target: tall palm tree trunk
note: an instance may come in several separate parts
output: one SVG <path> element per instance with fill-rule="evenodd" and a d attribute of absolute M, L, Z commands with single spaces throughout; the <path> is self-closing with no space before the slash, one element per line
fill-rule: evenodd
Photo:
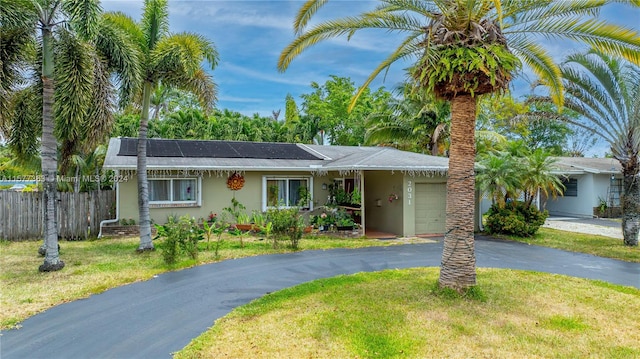
<path fill-rule="evenodd" d="M 622 219 L 622 227 L 624 244 L 630 246 L 638 246 L 638 239 L 640 228 L 640 170 L 638 167 L 638 161 L 632 157 L 632 160 L 626 163 L 621 163 L 623 167 L 623 183 L 624 191 L 621 199 Z"/>
<path fill-rule="evenodd" d="M 54 71 L 52 41 L 52 34 L 50 28 L 42 27 L 43 65 L 42 77 L 43 85 L 43 131 L 41 141 L 41 167 L 44 180 L 43 188 L 44 202 L 46 208 L 44 222 L 44 263 L 39 267 L 39 271 L 44 272 L 60 270 L 64 267 L 64 262 L 59 259 L 57 216 L 57 183 L 56 179 L 57 171 L 57 143 L 54 134 L 53 106 L 54 96 L 54 86 L 53 75 Z"/>
<path fill-rule="evenodd" d="M 137 148 L 137 167 L 138 189 L 139 220 L 140 236 L 140 243 L 138 248 L 138 252 L 150 250 L 154 250 L 154 246 L 151 237 L 151 228 L 149 208 L 149 190 L 147 176 L 147 134 L 149 114 L 150 100 L 152 85 L 149 81 L 145 81 L 143 91 L 143 102 L 142 111 L 140 119 L 140 124 Z"/>
<path fill-rule="evenodd" d="M 463 94 L 454 97 L 451 101 L 451 127 L 450 136 L 451 140 L 447 186 L 446 213 L 446 230 L 439 282 L 440 286 L 460 290 L 476 285 L 474 238 L 474 220 L 475 180 L 474 166 L 475 160 L 475 137 L 476 99 L 469 95 Z"/>

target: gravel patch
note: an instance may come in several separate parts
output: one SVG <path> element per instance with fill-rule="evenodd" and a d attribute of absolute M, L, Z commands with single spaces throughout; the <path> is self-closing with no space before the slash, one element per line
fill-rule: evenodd
<path fill-rule="evenodd" d="M 570 221 L 563 220 L 547 219 L 543 227 L 566 231 L 573 232 L 597 235 L 620 239 L 623 238 L 621 226 L 616 227 L 584 223 L 580 223 L 574 220 Z"/>

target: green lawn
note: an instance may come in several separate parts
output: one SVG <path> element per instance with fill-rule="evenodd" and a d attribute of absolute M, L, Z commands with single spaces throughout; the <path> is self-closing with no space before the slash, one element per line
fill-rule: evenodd
<path fill-rule="evenodd" d="M 279 249 L 273 249 L 272 243 L 258 237 L 249 237 L 244 239 L 244 247 L 241 247 L 238 237 L 225 236 L 220 249 L 219 257 L 214 256 L 214 243 L 200 242 L 201 251 L 197 261 L 185 259 L 170 267 L 164 264 L 160 250 L 139 254 L 135 253 L 138 243 L 138 238 L 122 238 L 67 242 L 61 241 L 61 258 L 67 266 L 61 271 L 41 274 L 37 269 L 44 259 L 36 253 L 41 241 L 30 241 L 18 242 L 0 241 L 0 289 L 0 329 L 5 329 L 13 326 L 30 316 L 58 304 L 82 298 L 121 285 L 149 279 L 157 274 L 171 270 L 177 270 L 200 264 L 235 258 L 267 254 L 291 252 L 284 241 L 280 243 Z M 353 248 L 371 246 L 393 245 L 400 242 L 363 239 L 311 238 L 301 240 L 300 247 L 306 249 Z"/>
<path fill-rule="evenodd" d="M 468 297 L 460 297 L 457 293 L 437 290 L 438 267 L 401 270 L 391 270 L 318 280 L 270 294 L 238 308 L 216 322 L 214 326 L 176 354 L 176 358 L 505 358 L 640 358 L 640 290 L 565 276 L 512 270 L 478 269 L 478 286 Z"/>
<path fill-rule="evenodd" d="M 159 273 L 227 259 L 258 255 L 289 252 L 285 245 L 273 250 L 271 243 L 259 237 L 245 239 L 245 245 L 242 249 L 237 238 L 225 237 L 218 258 L 213 255 L 214 244 L 204 242 L 199 245 L 202 250 L 197 261 L 184 259 L 170 268 L 163 263 L 160 251 L 136 255 L 138 238 L 108 239 L 72 242 L 61 241 L 61 257 L 67 265 L 62 271 L 50 273 L 38 273 L 37 268 L 42 262 L 42 258 L 36 254 L 41 241 L 15 242 L 0 241 L 0 289 L 0 329 L 6 329 L 15 326 L 28 317 L 58 304 L 87 297 L 117 286 L 148 279 Z M 640 262 L 640 249 L 624 247 L 621 240 L 543 229 L 537 236 L 524 242 L 594 254 L 631 261 Z M 301 240 L 301 250 L 393 245 L 405 242 L 399 241 L 384 241 L 364 239 L 311 238 Z"/>
<path fill-rule="evenodd" d="M 530 244 L 589 254 L 632 262 L 640 262 L 640 247 L 631 247 L 623 245 L 623 240 L 607 237 L 576 233 L 557 230 L 546 228 L 540 228 L 536 235 L 530 238 L 524 238 L 509 236 L 496 236 L 498 237 Z"/>

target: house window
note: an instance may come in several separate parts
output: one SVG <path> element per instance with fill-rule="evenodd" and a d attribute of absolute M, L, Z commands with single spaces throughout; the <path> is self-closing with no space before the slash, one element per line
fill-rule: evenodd
<path fill-rule="evenodd" d="M 611 180 L 611 185 L 609 191 L 609 206 L 621 206 L 620 201 L 623 190 L 623 183 L 622 179 L 615 179 L 615 178 Z"/>
<path fill-rule="evenodd" d="M 564 194 L 565 197 L 577 197 L 578 195 L 578 183 L 577 179 L 573 178 L 566 178 L 568 179 L 563 179 L 562 182 L 565 187 Z"/>
<path fill-rule="evenodd" d="M 175 179 L 151 179 L 148 181 L 149 185 L 149 198 L 150 204 L 169 204 L 173 203 L 182 204 L 190 204 L 199 202 L 198 180 L 194 178 L 177 178 Z"/>
<path fill-rule="evenodd" d="M 312 178 L 308 177 L 263 177 L 263 208 L 279 206 L 284 207 L 291 207 L 299 205 L 306 208 L 311 206 L 311 198 Z M 307 200 L 305 201 L 305 196 Z"/>

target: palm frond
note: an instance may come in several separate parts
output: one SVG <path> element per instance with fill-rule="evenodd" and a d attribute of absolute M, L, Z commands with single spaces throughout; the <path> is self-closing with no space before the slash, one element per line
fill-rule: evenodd
<path fill-rule="evenodd" d="M 591 52 L 584 54 L 578 54 L 568 57 L 563 68 L 563 77 L 566 81 L 566 91 L 575 98 L 579 98 L 582 103 L 590 108 L 591 112 L 603 119 L 610 118 L 606 122 L 615 125 L 614 131 L 620 131 L 625 126 L 623 122 L 626 117 L 625 95 L 621 88 L 624 84 L 625 80 L 616 74 L 618 66 L 613 59 L 601 54 Z M 589 69 L 586 72 L 578 69 Z"/>
<path fill-rule="evenodd" d="M 293 27 L 296 34 L 301 34 L 308 23 L 312 16 L 316 14 L 318 10 L 326 4 L 329 0 L 308 0 L 302 5 L 295 18 Z"/>
<path fill-rule="evenodd" d="M 106 63 L 103 62 L 101 56 L 93 56 L 93 63 L 94 75 L 93 77 L 91 99 L 92 106 L 90 107 L 88 115 L 84 121 L 81 149 L 83 153 L 91 150 L 105 141 L 113 128 L 115 108 L 115 92 L 110 77 L 110 72 Z"/>
<path fill-rule="evenodd" d="M 12 116 L 10 124 L 9 146 L 18 160 L 22 162 L 30 160 L 38 155 L 39 143 L 37 136 L 32 135 L 42 133 L 42 115 L 41 111 L 42 103 L 42 98 L 38 95 L 37 88 L 33 86 L 14 92 L 11 103 L 11 110 Z"/>
<path fill-rule="evenodd" d="M 96 33 L 98 29 L 97 25 L 100 14 L 102 11 L 99 0 L 71 0 L 62 2 L 62 9 L 67 15 L 74 30 L 86 41 L 93 37 Z"/>
<path fill-rule="evenodd" d="M 539 45 L 534 43 L 523 37 L 519 37 L 511 42 L 511 48 L 513 52 L 517 56 L 532 69 L 534 73 L 538 76 L 549 89 L 551 97 L 557 105 L 561 108 L 563 104 L 563 85 L 561 79 L 561 74 L 560 69 L 551 56 L 546 50 Z"/>
<path fill-rule="evenodd" d="M 358 89 L 351 101 L 348 110 L 351 111 L 354 107 L 358 99 L 367 88 L 372 81 L 384 70 L 388 69 L 395 62 L 409 57 L 418 56 L 417 51 L 420 51 L 421 47 L 419 44 L 422 40 L 418 39 L 419 34 L 414 34 L 414 36 L 408 36 L 396 49 L 393 53 L 392 53 L 376 67 L 365 81 Z M 423 58 L 428 58 L 429 54 L 425 54 Z"/>
<path fill-rule="evenodd" d="M 167 35 L 169 31 L 168 16 L 168 0 L 146 0 L 144 8 L 141 23 L 141 28 L 145 38 L 145 44 L 144 49 L 150 51 L 154 49 L 159 41 Z"/>
<path fill-rule="evenodd" d="M 20 27 L 8 28 L 0 25 L 0 67 L 0 134 L 4 133 L 6 129 L 7 123 L 10 119 L 9 104 L 12 90 L 24 86 L 27 82 L 25 76 L 25 66 L 33 61 L 36 52 L 34 46 L 34 40 L 29 29 Z"/>
<path fill-rule="evenodd" d="M 98 24 L 98 32 L 94 39 L 94 43 L 96 50 L 106 62 L 106 71 L 115 74 L 120 86 L 120 107 L 123 108 L 127 103 L 131 101 L 135 92 L 140 88 L 142 80 L 141 68 L 139 66 L 141 56 L 143 56 L 138 49 L 123 30 L 109 20 L 105 19 Z"/>
<path fill-rule="evenodd" d="M 375 13 L 382 13 L 387 12 L 392 13 L 396 12 L 401 13 L 410 13 L 412 12 L 424 17 L 433 18 L 438 9 L 437 1 L 411 0 L 383 0 L 375 9 Z"/>
<path fill-rule="evenodd" d="M 508 19 L 504 24 L 505 33 L 512 26 L 522 27 L 535 26 L 540 20 L 564 21 L 569 18 L 597 17 L 604 2 L 600 0 L 559 1 L 549 1 L 545 0 L 541 1 L 536 0 L 524 2 L 517 0 L 507 2 L 503 1 L 505 10 L 504 14 Z"/>
<path fill-rule="evenodd" d="M 278 68 L 281 72 L 286 70 L 293 59 L 298 56 L 308 48 L 320 42 L 328 39 L 345 35 L 351 36 L 354 32 L 364 29 L 384 29 L 390 31 L 407 31 L 405 26 L 397 20 L 401 18 L 387 17 L 383 18 L 361 17 L 346 17 L 338 20 L 330 20 L 317 25 L 308 31 L 300 35 L 289 44 L 282 52 L 278 61 Z"/>
<path fill-rule="evenodd" d="M 54 109 L 55 115 L 55 133 L 57 138 L 67 140 L 70 144 L 66 147 L 71 148 L 81 141 L 83 130 L 82 125 L 88 114 L 91 103 L 91 96 L 93 88 L 94 74 L 94 66 L 92 49 L 89 45 L 65 31 L 60 31 L 59 40 L 56 44 L 55 53 L 56 63 L 55 82 L 56 80 Z"/>
<path fill-rule="evenodd" d="M 585 19 L 579 16 L 563 18 L 549 17 L 538 19 L 522 26 L 516 26 L 512 29 L 504 29 L 505 36 L 509 37 L 509 34 L 526 33 L 530 36 L 542 36 L 549 39 L 567 39 L 584 43 L 608 55 L 622 57 L 635 64 L 640 65 L 640 35 L 636 30 L 612 24 L 595 18 Z"/>
<path fill-rule="evenodd" d="M 170 84 L 178 88 L 183 89 L 196 95 L 201 105 L 206 112 L 212 110 L 217 99 L 217 86 L 213 80 L 212 76 L 207 72 L 202 69 L 200 69 L 190 76 L 176 80 L 176 82 Z"/>
<path fill-rule="evenodd" d="M 638 98 L 640 94 L 638 82 L 640 78 L 640 68 L 634 66 L 622 59 L 612 58 L 600 52 L 592 51 L 582 54 L 571 55 L 563 65 L 562 69 L 566 91 L 566 107 L 575 111 L 583 116 L 580 120 L 566 119 L 571 123 L 588 130 L 604 139 L 610 144 L 613 155 L 623 163 L 636 162 L 640 151 L 640 120 L 638 116 Z"/>
<path fill-rule="evenodd" d="M 202 37 L 188 33 L 181 33 L 172 35 L 161 40 L 151 54 L 151 68 L 149 72 L 159 74 L 159 79 L 174 74 L 193 74 L 199 70 L 202 62 L 215 53 L 209 42 L 203 41 Z"/>
<path fill-rule="evenodd" d="M 146 38 L 144 33 L 131 17 L 121 12 L 109 12 L 103 14 L 102 19 L 103 22 L 110 25 L 102 24 L 109 29 L 112 25 L 113 26 L 119 29 L 131 39 L 132 41 L 138 45 L 140 51 L 146 48 Z"/>
<path fill-rule="evenodd" d="M 1 6 L 0 19 L 0 25 L 3 29 L 14 28 L 27 28 L 33 30 L 38 20 L 38 10 L 34 1 L 28 0 L 13 0 L 11 1 L 3 1 Z"/>

